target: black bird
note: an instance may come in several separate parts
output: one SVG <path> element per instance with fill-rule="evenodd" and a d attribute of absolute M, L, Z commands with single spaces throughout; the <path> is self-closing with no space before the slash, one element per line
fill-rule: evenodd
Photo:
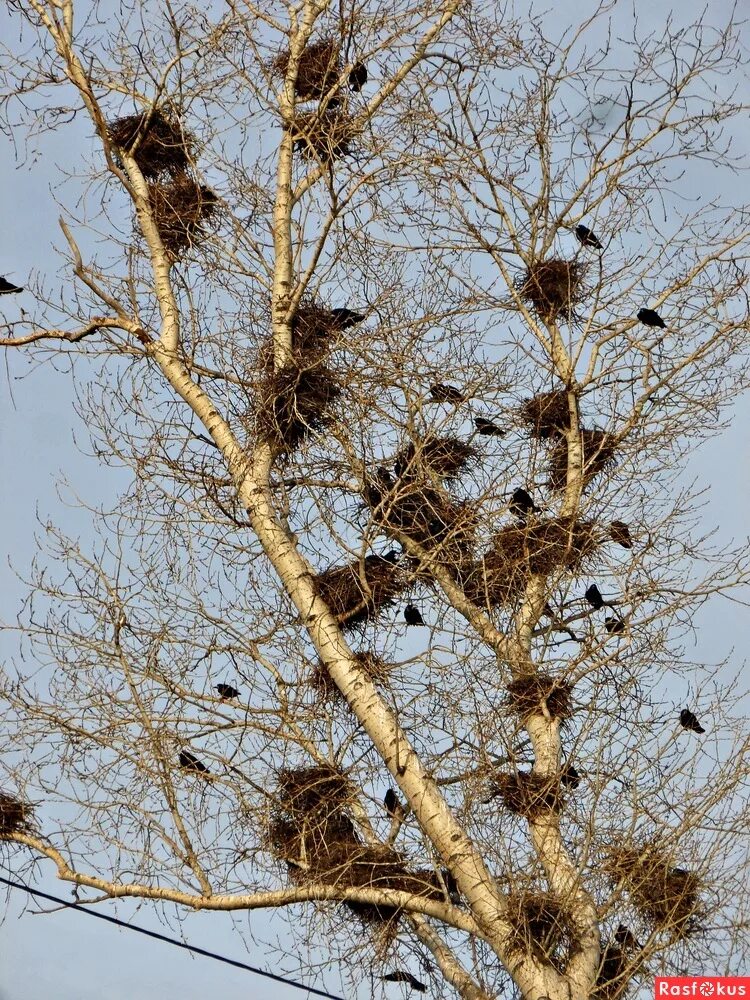
<path fill-rule="evenodd" d="M 578 788 L 580 784 L 580 775 L 576 768 L 571 763 L 566 763 L 560 773 L 560 782 L 561 784 L 574 790 Z"/>
<path fill-rule="evenodd" d="M 210 771 L 190 750 L 182 750 L 179 755 L 179 762 L 180 766 L 188 770 L 203 776 L 210 776 Z"/>
<path fill-rule="evenodd" d="M 522 488 L 517 488 L 512 494 L 509 505 L 510 511 L 513 515 L 524 519 L 529 513 L 538 511 L 539 509 L 534 503 L 532 498 L 528 492 Z"/>
<path fill-rule="evenodd" d="M 461 391 L 453 386 L 441 383 L 430 385 L 430 395 L 434 401 L 444 403 L 442 402 L 458 405 L 464 402 L 464 396 Z"/>
<path fill-rule="evenodd" d="M 640 949 L 641 946 L 630 930 L 625 925 L 619 924 L 613 937 L 615 941 L 623 950 L 633 950 Z"/>
<path fill-rule="evenodd" d="M 237 689 L 230 685 L 225 683 L 220 683 L 216 685 L 216 689 L 222 699 L 233 699 L 239 697 L 240 693 Z"/>
<path fill-rule="evenodd" d="M 355 92 L 360 92 L 363 87 L 367 82 L 368 78 L 367 66 L 364 62 L 358 61 L 354 65 L 349 74 L 348 79 L 350 89 Z"/>
<path fill-rule="evenodd" d="M 8 294 L 19 293 L 23 291 L 23 287 L 16 286 L 7 281 L 4 277 L 0 277 L 0 294 Z"/>
<path fill-rule="evenodd" d="M 596 610 L 598 610 L 605 606 L 605 602 L 599 588 L 593 583 L 585 592 L 584 596 L 586 601 Z"/>
<path fill-rule="evenodd" d="M 427 992 L 427 986 L 408 972 L 404 971 L 395 971 L 382 976 L 381 979 L 386 982 L 403 983 L 407 983 L 415 991 L 421 993 Z"/>
<path fill-rule="evenodd" d="M 606 631 L 611 635 L 615 635 L 622 634 L 625 630 L 625 624 L 621 619 L 613 617 L 606 618 L 604 623 Z"/>
<path fill-rule="evenodd" d="M 583 246 L 593 248 L 597 250 L 603 250 L 603 246 L 597 237 L 589 228 L 582 224 L 576 226 L 574 231 L 577 238 Z"/>
<path fill-rule="evenodd" d="M 392 565 L 396 565 L 401 559 L 404 553 L 394 549 L 389 549 L 381 558 L 382 560 L 391 564 Z"/>
<path fill-rule="evenodd" d="M 414 605 L 408 604 L 404 610 L 404 618 L 407 624 L 407 625 L 418 626 L 424 626 L 425 624 L 420 612 Z"/>
<path fill-rule="evenodd" d="M 504 435 L 507 432 L 488 419 L 481 417 L 476 417 L 474 420 L 474 424 L 478 433 L 482 435 L 499 437 Z"/>
<path fill-rule="evenodd" d="M 642 308 L 638 311 L 637 316 L 638 320 L 643 324 L 649 327 L 666 328 L 666 324 L 656 311 L 648 308 Z"/>
<path fill-rule="evenodd" d="M 338 307 L 330 310 L 331 315 L 334 319 L 339 330 L 345 330 L 361 322 L 366 318 L 365 314 L 360 313 L 349 309 L 345 307 Z"/>
<path fill-rule="evenodd" d="M 403 818 L 404 814 L 404 808 L 396 793 L 392 788 L 388 788 L 383 801 L 385 809 L 389 817 L 394 818 Z"/>
<path fill-rule="evenodd" d="M 632 541 L 628 525 L 624 521 L 616 520 L 610 523 L 609 533 L 612 540 L 626 549 L 632 549 Z"/>
<path fill-rule="evenodd" d="M 680 712 L 680 723 L 684 729 L 701 734 L 705 733 L 705 729 L 700 725 L 697 718 L 693 712 L 686 708 Z"/>

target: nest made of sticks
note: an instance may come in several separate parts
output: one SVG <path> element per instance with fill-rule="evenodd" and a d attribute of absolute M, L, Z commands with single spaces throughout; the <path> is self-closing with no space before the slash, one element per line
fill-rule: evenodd
<path fill-rule="evenodd" d="M 330 426 L 335 420 L 334 406 L 341 396 L 342 390 L 338 377 L 326 366 L 321 364 L 299 365 L 293 363 L 265 375 L 258 386 L 256 394 L 256 410 L 258 431 L 272 446 L 276 453 L 293 451 L 311 432 L 320 432 Z"/>
<path fill-rule="evenodd" d="M 422 439 L 412 442 L 398 452 L 395 461 L 395 468 L 400 469 L 403 479 L 431 473 L 442 479 L 456 479 L 478 456 L 478 452 L 471 444 L 454 437 L 429 434 Z"/>
<path fill-rule="evenodd" d="M 145 178 L 151 180 L 166 172 L 175 175 L 184 173 L 193 157 L 194 138 L 181 125 L 178 119 L 169 116 L 156 109 L 149 117 L 148 112 L 123 117 L 107 124 L 107 134 L 110 141 L 125 152 L 131 152 L 137 141 L 134 159 Z"/>
<path fill-rule="evenodd" d="M 352 151 L 352 143 L 359 131 L 354 119 L 340 109 L 336 108 L 296 116 L 292 130 L 295 147 L 305 158 L 323 163 L 330 163 L 347 155 Z"/>
<path fill-rule="evenodd" d="M 372 553 L 364 559 L 364 565 L 359 559 L 340 566 L 333 566 L 317 576 L 316 582 L 318 594 L 328 605 L 340 624 L 347 628 L 358 626 L 393 604 L 410 583 L 407 576 L 394 562 Z"/>
<path fill-rule="evenodd" d="M 304 100 L 320 99 L 336 84 L 341 72 L 340 43 L 331 36 L 308 44 L 300 55 L 294 89 L 297 96 Z M 285 76 L 288 68 L 290 56 L 288 51 L 284 51 L 273 60 L 272 69 L 279 77 Z"/>
<path fill-rule="evenodd" d="M 673 938 L 684 937 L 696 928 L 700 905 L 699 894 L 701 883 L 697 875 L 684 869 L 675 867 L 657 844 L 652 843 L 641 846 L 619 845 L 608 848 L 604 854 L 603 868 L 615 884 L 620 884 L 628 893 L 632 905 L 656 928 L 670 932 Z"/>
<path fill-rule="evenodd" d="M 512 946 L 518 952 L 534 955 L 537 959 L 560 968 L 575 949 L 576 940 L 570 917 L 565 908 L 551 893 L 524 891 L 509 893 L 507 899 L 507 917 L 513 931 Z"/>
<path fill-rule="evenodd" d="M 586 486 L 598 475 L 607 470 L 614 461 L 617 445 L 616 436 L 607 432 L 594 429 L 583 429 L 580 431 L 583 457 L 583 481 Z M 550 454 L 549 463 L 549 486 L 555 490 L 564 489 L 567 483 L 568 461 L 568 439 L 562 438 L 555 445 Z"/>
<path fill-rule="evenodd" d="M 519 677 L 507 685 L 507 702 L 524 720 L 532 715 L 541 713 L 545 707 L 551 717 L 563 720 L 572 717 L 572 687 L 567 682 L 544 673 L 536 673 Z"/>
<path fill-rule="evenodd" d="M 509 811 L 530 820 L 549 812 L 559 810 L 561 798 L 557 776 L 549 778 L 529 772 L 518 771 L 512 774 L 502 774 L 493 779 L 490 788 L 491 797 L 499 797 Z"/>
<path fill-rule="evenodd" d="M 206 235 L 207 225 L 217 208 L 218 198 L 208 187 L 199 184 L 186 174 L 181 174 L 167 183 L 149 182 L 149 200 L 153 216 L 165 249 L 174 257 L 196 244 Z"/>
<path fill-rule="evenodd" d="M 529 427 L 531 435 L 536 438 L 542 440 L 563 434 L 570 426 L 570 413 L 567 389 L 560 389 L 553 391 L 539 394 L 525 401 L 520 410 L 522 418 Z"/>
<path fill-rule="evenodd" d="M 574 307 L 584 299 L 586 293 L 585 282 L 586 265 L 578 260 L 569 261 L 559 258 L 549 258 L 531 263 L 516 285 L 520 295 L 544 321 L 553 321 L 561 316 L 569 320 L 573 315 Z"/>
<path fill-rule="evenodd" d="M 391 672 L 394 668 L 394 664 L 387 662 L 375 653 L 365 651 L 356 653 L 354 657 L 362 671 L 375 683 L 386 684 Z M 310 684 L 322 699 L 339 699 L 343 697 L 339 689 L 333 681 L 327 668 L 322 660 L 318 660 L 313 669 L 310 679 Z"/>
<path fill-rule="evenodd" d="M 33 815 L 33 807 L 7 792 L 0 792 L 0 838 L 18 833 L 24 834 L 30 832 Z"/>
<path fill-rule="evenodd" d="M 338 769 L 330 765 L 317 765 L 309 768 L 288 768 L 280 770 L 277 775 L 278 801 L 280 808 L 290 814 L 303 816 L 321 809 L 329 813 L 333 809 L 342 809 L 351 801 L 354 791 L 351 781 Z"/>

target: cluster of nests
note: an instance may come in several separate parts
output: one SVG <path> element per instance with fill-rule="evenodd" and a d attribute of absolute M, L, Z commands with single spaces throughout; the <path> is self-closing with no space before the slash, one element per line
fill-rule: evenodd
<path fill-rule="evenodd" d="M 322 765 L 306 768 L 281 770 L 278 775 L 275 809 L 268 827 L 268 839 L 273 855 L 286 863 L 291 877 L 298 884 L 320 883 L 341 889 L 359 888 L 396 890 L 431 899 L 447 899 L 456 891 L 448 878 L 432 869 L 410 871 L 403 855 L 384 845 L 369 846 L 363 843 L 350 816 L 354 790 L 349 780 L 337 768 Z M 401 915 L 400 909 L 394 906 L 346 901 L 345 905 L 364 922 L 395 925 Z"/>
<path fill-rule="evenodd" d="M 150 111 L 121 118 L 107 125 L 108 140 L 120 151 L 132 155 L 148 184 L 150 207 L 163 244 L 172 259 L 176 259 L 187 250 L 193 247 L 205 236 L 217 210 L 218 199 L 215 193 L 195 179 L 193 172 L 195 142 L 193 136 L 185 130 L 177 117 L 157 108 Z"/>
<path fill-rule="evenodd" d="M 0 839 L 15 834 L 25 834 L 31 832 L 31 827 L 33 816 L 33 807 L 23 802 L 16 797 L 6 792 L 0 792 Z"/>
<path fill-rule="evenodd" d="M 347 100 L 345 90 L 341 89 L 342 75 L 342 59 L 340 42 L 331 36 L 309 43 L 300 55 L 294 85 L 295 94 L 302 101 L 320 101 L 316 110 L 296 115 L 291 129 L 296 149 L 307 159 L 328 164 L 351 153 L 353 143 L 359 132 L 359 126 L 346 109 Z M 367 72 L 363 63 L 356 63 L 346 79 L 348 90 L 359 91 L 367 80 Z M 272 61 L 271 70 L 278 78 L 286 77 L 291 54 L 284 50 Z"/>

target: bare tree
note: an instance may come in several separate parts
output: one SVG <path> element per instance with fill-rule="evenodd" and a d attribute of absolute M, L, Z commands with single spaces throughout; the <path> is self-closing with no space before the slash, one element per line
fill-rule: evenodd
<path fill-rule="evenodd" d="M 3 347 L 69 366 L 100 462 L 130 468 L 133 482 L 113 510 L 91 509 L 98 540 L 86 548 L 49 526 L 19 628 L 19 665 L 5 672 L 0 838 L 18 846 L 14 866 L 51 860 L 59 877 L 104 898 L 135 897 L 202 911 L 280 908 L 308 916 L 309 941 L 334 928 L 327 951 L 350 978 L 419 989 L 438 974 L 463 998 L 487 1000 L 511 985 L 525 999 L 617 998 L 657 971 L 739 969 L 747 944 L 744 905 L 747 745 L 739 724 L 741 690 L 724 665 L 690 664 L 682 647 L 698 609 L 712 596 L 741 592 L 749 577 L 745 548 L 717 552 L 697 531 L 698 492 L 677 478 L 690 448 L 714 433 L 746 378 L 748 207 L 690 195 L 682 177 L 700 165 L 741 176 L 730 139 L 745 111 L 726 82 L 743 67 L 737 26 L 675 28 L 629 42 L 627 65 L 609 46 L 607 2 L 576 27 L 551 36 L 547 21 L 449 0 L 437 5 L 232 4 L 216 17 L 186 3 L 121 5 L 116 18 L 95 3 L 76 13 L 72 0 L 11 0 L 22 43 L 2 58 L 6 116 L 16 128 L 63 128 L 67 115 L 88 114 L 95 142 L 80 158 L 91 177 L 64 217 L 66 297 L 39 279 L 34 315 L 15 319 L 9 292 Z"/>

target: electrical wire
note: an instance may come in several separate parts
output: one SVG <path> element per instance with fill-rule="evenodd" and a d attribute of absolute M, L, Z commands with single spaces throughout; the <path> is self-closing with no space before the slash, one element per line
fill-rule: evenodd
<path fill-rule="evenodd" d="M 203 956 L 278 982 L 297 989 L 305 990 L 308 994 L 333 1000 L 345 1000 L 342 997 L 263 970 L 250 965 L 184 942 L 137 925 L 130 924 L 117 918 L 82 906 L 77 902 L 72 902 L 0 876 L 0 881 L 11 888 L 22 890 L 29 894 L 61 905 L 69 909 L 109 922 L 125 929 L 133 931 Z"/>

